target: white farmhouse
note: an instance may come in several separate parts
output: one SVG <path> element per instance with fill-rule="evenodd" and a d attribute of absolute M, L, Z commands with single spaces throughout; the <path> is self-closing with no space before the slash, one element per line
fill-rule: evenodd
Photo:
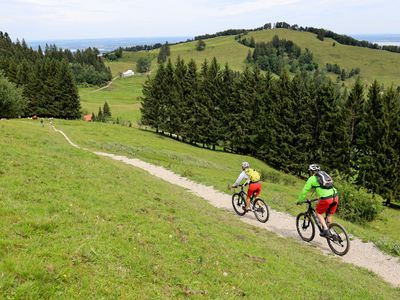
<path fill-rule="evenodd" d="M 123 72 L 121 76 L 121 77 L 126 78 L 124 77 L 129 77 L 134 75 L 134 72 L 132 70 L 128 70 L 124 72 Z"/>

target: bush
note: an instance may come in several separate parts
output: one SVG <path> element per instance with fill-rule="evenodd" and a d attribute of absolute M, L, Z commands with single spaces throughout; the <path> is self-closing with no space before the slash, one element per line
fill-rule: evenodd
<path fill-rule="evenodd" d="M 337 213 L 342 218 L 353 222 L 362 224 L 363 223 L 373 221 L 380 213 L 383 209 L 382 203 L 384 199 L 379 196 L 369 193 L 363 188 L 358 189 L 357 187 L 349 183 L 343 182 L 337 183 L 336 181 L 335 186 L 339 193 L 340 201 Z"/>
<path fill-rule="evenodd" d="M 24 114 L 25 109 L 27 105 L 27 101 L 23 96 L 23 92 L 22 88 L 18 88 L 15 84 L 10 82 L 3 74 L 0 70 L 0 118 L 15 118 Z"/>
<path fill-rule="evenodd" d="M 196 50 L 199 51 L 203 51 L 206 47 L 206 43 L 202 40 L 201 39 L 199 40 L 198 41 L 196 45 Z"/>
<path fill-rule="evenodd" d="M 140 57 L 137 61 L 136 68 L 137 72 L 142 73 L 148 72 L 150 70 L 151 64 L 151 58 L 149 57 Z"/>

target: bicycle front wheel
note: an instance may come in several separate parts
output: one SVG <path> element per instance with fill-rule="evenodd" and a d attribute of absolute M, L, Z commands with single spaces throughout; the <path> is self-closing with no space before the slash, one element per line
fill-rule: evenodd
<path fill-rule="evenodd" d="M 312 220 L 308 214 L 304 213 L 301 213 L 297 216 L 296 221 L 296 225 L 297 231 L 300 236 L 304 241 L 308 242 L 312 241 L 315 235 L 315 226 Z"/>
<path fill-rule="evenodd" d="M 263 223 L 267 222 L 269 218 L 269 209 L 265 202 L 261 199 L 259 198 L 254 201 L 253 211 L 257 220 Z"/>
<path fill-rule="evenodd" d="M 350 241 L 347 233 L 343 226 L 339 224 L 335 223 L 331 223 L 329 226 L 329 229 L 332 235 L 329 237 L 327 237 L 327 241 L 330 248 L 336 255 L 342 256 L 346 254 L 349 250 L 350 248 Z"/>
<path fill-rule="evenodd" d="M 245 201 L 244 197 L 240 194 L 238 193 L 236 193 L 232 195 L 232 205 L 235 211 L 239 216 L 243 216 L 246 213 L 244 209 L 245 207 Z"/>

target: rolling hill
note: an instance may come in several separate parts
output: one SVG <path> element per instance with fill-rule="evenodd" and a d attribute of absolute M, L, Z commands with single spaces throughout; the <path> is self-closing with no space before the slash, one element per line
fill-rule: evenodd
<path fill-rule="evenodd" d="M 247 34 L 248 39 L 253 36 L 256 42 L 266 42 L 271 41 L 274 35 L 278 35 L 280 39 L 286 39 L 292 41 L 303 49 L 308 48 L 313 53 L 315 61 L 324 69 L 327 63 L 333 64 L 337 64 L 342 68 L 349 70 L 353 68 L 360 68 L 361 71 L 360 76 L 367 83 L 372 83 L 375 79 L 387 86 L 393 84 L 396 86 L 400 86 L 400 54 L 391 52 L 360 47 L 343 45 L 329 38 L 321 42 L 314 33 L 297 31 L 286 29 L 269 29 L 271 30 L 252 31 Z M 196 45 L 196 41 L 187 42 L 171 46 L 171 54 L 170 58 L 174 62 L 178 56 L 186 60 L 194 59 L 199 66 L 206 58 L 209 62 L 215 56 L 221 65 L 228 63 L 231 68 L 238 71 L 242 71 L 245 65 L 245 61 L 249 48 L 237 42 L 233 36 L 224 36 L 206 39 L 206 48 L 202 51 L 195 50 Z M 159 49 L 147 52 L 124 52 L 124 56 L 119 62 L 110 62 L 109 64 L 114 74 L 123 70 L 134 68 L 137 58 L 143 55 L 149 55 L 153 57 L 152 66 L 152 71 L 157 67 L 156 59 Z M 346 84 L 351 84 L 352 80 L 348 80 Z"/>
<path fill-rule="evenodd" d="M 322 255 L 316 250 L 296 241 L 284 239 L 241 223 L 236 216 L 210 207 L 207 203 L 184 190 L 154 178 L 142 171 L 69 146 L 61 136 L 48 127 L 41 128 L 38 121 L 17 120 L 13 121 L 0 121 L 0 152 L 2 159 L 0 183 L 1 203 L 0 247 L 2 255 L 0 263 L 0 294 L 6 298 L 118 298 L 141 299 L 201 297 L 210 298 L 227 298 L 248 297 L 254 299 L 296 298 L 300 295 L 313 298 L 327 297 L 331 299 L 354 298 L 372 299 L 379 298 L 398 298 L 399 292 L 368 271 L 343 263 L 332 257 Z M 201 170 L 219 170 L 231 157 L 240 162 L 243 157 L 193 148 L 187 152 L 189 146 L 153 137 L 151 133 L 144 133 L 145 146 L 124 145 L 115 143 L 123 137 L 115 135 L 108 147 L 116 147 L 123 151 L 133 151 L 166 163 L 182 159 L 187 163 L 198 165 Z M 58 126 L 70 132 L 76 141 L 84 140 L 92 147 L 102 148 L 106 140 L 116 134 L 111 128 L 121 131 L 121 127 L 72 121 L 56 121 Z M 319 284 L 321 263 L 324 267 L 324 278 L 329 277 L 329 289 Z M 185 150 L 174 157 L 175 151 L 164 147 L 167 142 Z M 127 138 L 132 134 L 132 129 L 122 129 Z M 204 156 L 196 158 L 193 154 L 201 152 Z M 206 159 L 209 152 L 216 158 Z M 285 175 L 273 173 L 284 180 Z M 153 156 L 151 149 L 161 154 Z M 233 166 L 229 174 L 237 173 Z"/>

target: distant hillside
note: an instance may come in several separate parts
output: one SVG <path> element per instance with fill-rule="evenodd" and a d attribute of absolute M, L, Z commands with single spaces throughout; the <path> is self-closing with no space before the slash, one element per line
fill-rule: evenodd
<path fill-rule="evenodd" d="M 387 86 L 393 84 L 399 87 L 400 83 L 400 54 L 381 50 L 355 46 L 342 45 L 330 38 L 326 38 L 322 41 L 313 33 L 288 29 L 268 29 L 248 32 L 245 36 L 249 38 L 253 37 L 258 42 L 266 42 L 271 41 L 274 35 L 278 35 L 282 39 L 291 40 L 303 49 L 308 48 L 313 54 L 315 62 L 318 63 L 321 69 L 325 69 L 326 64 L 337 64 L 342 68 L 349 70 L 359 68 L 361 78 L 370 84 L 375 79 Z M 182 58 L 186 61 L 194 59 L 198 65 L 206 59 L 209 61 L 214 57 L 222 64 L 228 63 L 233 70 L 242 71 L 246 64 L 246 57 L 250 48 L 243 45 L 236 41 L 234 35 L 229 36 L 221 36 L 203 40 L 207 43 L 204 51 L 196 51 L 196 45 L 197 41 L 193 41 L 171 46 L 171 58 L 174 63 L 179 55 Z M 152 69 L 156 69 L 158 49 L 147 52 L 125 52 L 122 60 L 117 62 L 110 62 L 109 64 L 114 74 L 118 68 L 120 70 L 136 62 L 137 58 L 149 52 L 154 58 L 152 62 Z M 348 84 L 353 80 L 347 80 Z"/>

